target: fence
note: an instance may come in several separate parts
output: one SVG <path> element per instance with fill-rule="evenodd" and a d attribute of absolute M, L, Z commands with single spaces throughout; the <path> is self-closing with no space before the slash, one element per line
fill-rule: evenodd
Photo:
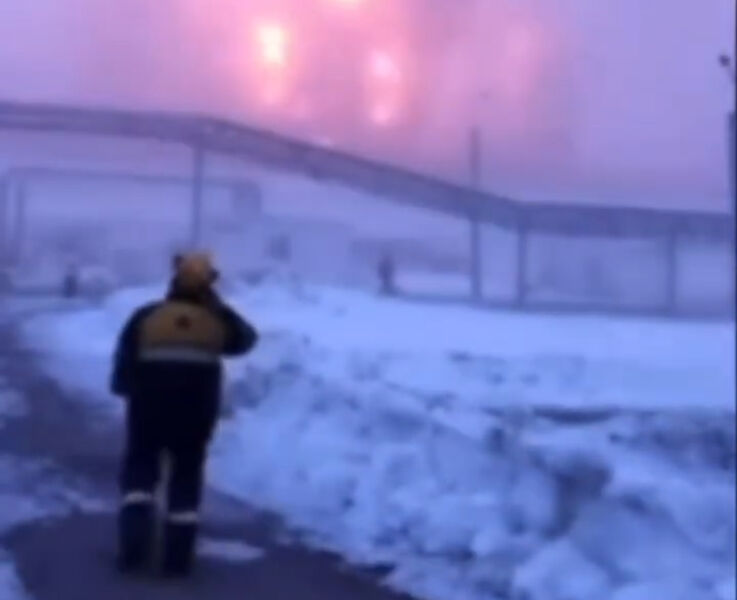
<path fill-rule="evenodd" d="M 178 185 L 189 183 L 188 242 L 197 246 L 203 238 L 204 194 L 209 186 L 219 183 L 207 174 L 212 157 L 228 156 L 284 171 L 301 173 L 320 183 L 335 182 L 370 193 L 378 206 L 384 198 L 397 205 L 445 216 L 465 229 L 464 275 L 455 270 L 452 277 L 465 279 L 465 284 L 455 286 L 455 291 L 426 293 L 400 281 L 399 290 L 420 300 L 470 300 L 482 304 L 519 309 L 627 312 L 668 315 L 734 315 L 734 224 L 731 216 L 698 212 L 677 212 L 645 209 L 523 203 L 233 123 L 199 116 L 82 109 L 65 107 L 0 103 L 0 128 L 65 134 L 74 133 L 135 139 L 153 139 L 191 148 L 191 174 L 187 179 L 177 178 Z M 33 174 L 32 170 L 9 172 L 0 184 L 0 197 L 23 196 L 23 183 Z M 8 223 L 8 212 L 4 211 L 10 251 L 22 236 L 22 209 L 15 211 L 15 223 Z M 55 177 L 123 177 L 118 174 L 77 174 L 57 171 Z M 400 277 L 407 274 L 400 256 L 396 270 Z M 124 177 L 142 178 L 134 172 Z"/>
<path fill-rule="evenodd" d="M 87 195 L 92 197 L 86 209 L 92 216 L 100 214 L 100 200 L 94 197 L 94 184 L 105 186 L 106 191 L 112 186 L 156 189 L 160 191 L 173 191 L 178 187 L 180 192 L 190 190 L 191 178 L 171 175 L 157 175 L 131 172 L 49 168 L 40 167 L 30 168 L 10 168 L 0 179 L 0 196 L 2 207 L 0 213 L 0 254 L 14 262 L 19 262 L 25 254 L 28 231 L 29 209 L 40 194 L 36 193 L 39 187 L 52 185 L 57 187 L 57 197 L 59 186 L 88 185 Z M 211 195 L 227 195 L 238 217 L 249 218 L 261 212 L 261 192 L 257 183 L 243 178 L 208 178 L 206 188 Z M 60 217 L 72 206 L 73 201 L 69 198 L 57 198 L 55 214 Z M 176 238 L 180 239 L 191 237 L 192 220 L 182 219 L 182 230 Z M 149 219 L 156 220 L 156 210 L 148 207 L 146 215 Z M 182 243 L 171 241 L 172 246 Z"/>

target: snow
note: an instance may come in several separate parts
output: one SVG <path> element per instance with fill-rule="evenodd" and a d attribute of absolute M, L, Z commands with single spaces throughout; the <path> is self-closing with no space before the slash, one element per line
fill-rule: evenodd
<path fill-rule="evenodd" d="M 725 324 L 675 325 L 665 322 L 594 317 L 553 317 L 487 312 L 459 306 L 419 306 L 407 301 L 377 299 L 361 292 L 333 289 L 305 288 L 294 292 L 298 299 L 271 286 L 236 294 L 236 302 L 267 332 L 288 334 L 290 351 L 312 374 L 346 382 L 361 376 L 361 370 L 374 371 L 384 384 L 419 392 L 463 398 L 463 404 L 480 404 L 487 407 L 546 404 L 571 407 L 706 408 L 733 410 L 734 368 L 733 328 Z M 160 288 L 115 293 L 103 308 L 78 312 L 73 318 L 41 317 L 30 322 L 26 330 L 46 348 L 50 348 L 59 372 L 77 358 L 102 361 L 99 366 L 106 365 L 118 326 L 136 304 L 158 296 Z M 269 339 L 255 359 L 260 364 L 284 357 L 284 341 Z M 89 374 L 95 380 L 66 379 L 65 383 L 98 392 L 107 369 L 100 368 Z M 52 349 L 61 347 L 69 348 L 66 359 Z"/>
<path fill-rule="evenodd" d="M 31 597 L 23 585 L 13 564 L 11 559 L 3 552 L 0 556 L 0 600 L 30 600 Z"/>
<path fill-rule="evenodd" d="M 27 412 L 27 406 L 25 401 L 20 394 L 13 390 L 5 388 L 5 383 L 0 375 L 0 423 L 8 419 L 16 418 L 24 416 Z"/>
<path fill-rule="evenodd" d="M 95 511 L 111 510 L 103 502 L 85 491 L 79 482 L 70 482 L 66 477 L 61 477 L 55 465 L 47 461 L 26 459 L 15 456 L 0 455 L 0 535 L 8 532 L 21 525 L 42 519 L 67 515 L 78 510 Z M 30 600 L 31 596 L 26 591 L 17 573 L 10 554 L 0 547 L 0 600 Z"/>
<path fill-rule="evenodd" d="M 737 595 L 737 588 L 734 573 L 731 578 L 726 579 L 720 584 L 716 588 L 718 600 L 733 600 Z"/>
<path fill-rule="evenodd" d="M 606 572 L 587 558 L 568 540 L 562 540 L 548 545 L 519 570 L 517 577 L 519 593 L 525 594 L 531 600 L 535 600 L 539 597 L 534 590 L 545 590 L 545 597 L 554 600 L 587 600 L 593 598 L 605 598 L 610 588 L 610 583 Z M 575 577 L 570 576 L 575 572 Z"/>
<path fill-rule="evenodd" d="M 79 509 L 93 511 L 108 509 L 103 502 L 87 492 L 80 483 L 60 474 L 52 462 L 0 454 L 0 534 L 6 533 L 21 525 L 37 520 L 66 514 Z M 10 554 L 0 547 L 0 600 L 30 600 L 31 596 L 26 591 L 19 577 Z M 13 426 L 9 421 L 27 415 L 27 404 L 21 394 L 8 386 L 7 382 L 0 376 L 0 427 Z"/>
<path fill-rule="evenodd" d="M 43 518 L 65 515 L 78 510 L 93 512 L 108 510 L 109 506 L 87 490 L 85 486 L 68 475 L 60 472 L 57 466 L 51 461 L 21 458 L 16 456 L 0 455 L 0 533 L 7 532 L 20 525 Z"/>
<path fill-rule="evenodd" d="M 443 297 L 467 298 L 471 291 L 470 279 L 466 273 L 436 273 L 424 271 L 402 269 L 397 272 L 396 281 L 398 289 L 406 293 L 428 295 L 433 294 Z"/>
<path fill-rule="evenodd" d="M 256 548 L 247 544 L 225 540 L 219 540 L 208 538 L 204 538 L 199 542 L 198 551 L 201 555 L 229 562 L 238 563 L 244 563 L 254 561 L 262 558 L 266 554 L 262 549 Z"/>
<path fill-rule="evenodd" d="M 391 585 L 433 600 L 490 600 L 496 597 L 531 600 L 632 600 L 649 597 L 721 599 L 734 585 L 734 335 L 732 323 L 703 324 L 594 317 L 546 317 L 417 304 L 295 282 L 267 282 L 255 287 L 232 286 L 225 295 L 263 331 L 262 343 L 250 357 L 229 363 L 228 411 L 213 448 L 208 472 L 214 487 L 281 514 L 306 542 L 337 551 L 355 563 L 394 565 L 387 579 Z M 84 309 L 40 314 L 24 323 L 25 341 L 38 352 L 46 369 L 79 398 L 118 417 L 122 405 L 105 394 L 110 358 L 118 329 L 134 307 L 163 292 L 157 287 L 117 292 L 102 304 Z"/>
<path fill-rule="evenodd" d="M 681 583 L 666 580 L 664 581 L 651 581 L 627 585 L 614 594 L 612 600 L 650 600 L 656 598 L 666 598 L 670 600 L 722 600 L 719 596 L 715 597 L 711 590 L 702 588 L 695 585 L 685 585 Z"/>

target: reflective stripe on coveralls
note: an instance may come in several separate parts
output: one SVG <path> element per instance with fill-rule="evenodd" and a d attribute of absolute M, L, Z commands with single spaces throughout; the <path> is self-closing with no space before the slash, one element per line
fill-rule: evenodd
<path fill-rule="evenodd" d="M 144 491 L 132 491 L 127 493 L 123 496 L 122 505 L 142 504 L 148 504 L 154 502 L 154 494 L 150 492 Z"/>
<path fill-rule="evenodd" d="M 167 518 L 168 522 L 177 525 L 190 525 L 197 524 L 199 520 L 198 513 L 195 511 L 184 511 L 182 512 L 178 512 L 170 513 Z"/>
<path fill-rule="evenodd" d="M 211 351 L 194 348 L 174 347 L 158 348 L 141 350 L 139 357 L 140 361 L 151 362 L 164 361 L 187 362 L 205 364 L 217 364 L 220 358 L 219 354 Z"/>

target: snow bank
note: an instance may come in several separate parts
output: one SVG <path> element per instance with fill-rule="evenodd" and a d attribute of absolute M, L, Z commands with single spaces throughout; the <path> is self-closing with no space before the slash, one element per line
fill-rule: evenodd
<path fill-rule="evenodd" d="M 82 481 L 76 481 L 67 474 L 61 473 L 54 463 L 44 460 L 23 459 L 15 456 L 0 455 L 0 533 L 7 532 L 18 526 L 31 521 L 54 516 L 62 516 L 81 509 L 95 512 L 110 509 L 105 503 L 94 495 Z"/>
<path fill-rule="evenodd" d="M 337 381 L 353 381 L 357 378 L 379 379 L 386 385 L 420 393 L 445 396 L 464 405 L 495 407 L 543 405 L 589 408 L 713 408 L 732 411 L 735 384 L 733 326 L 726 324 L 678 324 L 646 320 L 591 317 L 549 317 L 479 311 L 463 307 L 423 306 L 399 300 L 379 299 L 363 293 L 342 290 L 299 287 L 288 292 L 277 286 L 266 285 L 255 289 L 239 289 L 232 297 L 263 331 L 303 342 L 298 360 L 312 373 Z M 102 308 L 78 312 L 72 317 L 42 316 L 27 323 L 28 339 L 56 361 L 62 353 L 54 349 L 68 348 L 69 362 L 80 357 L 106 365 L 117 330 L 135 305 L 161 295 L 160 287 L 124 291 L 112 296 Z M 97 393 L 106 370 L 96 363 L 80 381 L 81 372 L 65 378 L 68 383 Z M 268 352 L 261 352 L 248 360 L 252 364 Z"/>
<path fill-rule="evenodd" d="M 84 491 L 84 486 L 79 482 L 71 482 L 66 474 L 60 474 L 56 466 L 46 461 L 25 459 L 0 455 L 0 534 L 5 533 L 21 525 L 41 519 L 66 515 L 81 509 L 91 511 L 110 510 L 102 502 Z M 0 600 L 30 600 L 31 596 L 27 592 L 16 571 L 11 555 L 0 548 Z"/>
<path fill-rule="evenodd" d="M 0 556 L 0 600 L 31 600 L 31 597 L 20 580 L 18 574 L 10 556 L 3 552 Z"/>
<path fill-rule="evenodd" d="M 393 565 L 388 582 L 418 595 L 439 600 L 509 598 L 516 600 L 636 600 L 649 590 L 668 590 L 650 597 L 677 597 L 675 592 L 716 599 L 734 580 L 734 352 L 731 325 L 702 325 L 594 318 L 523 316 L 382 300 L 351 292 L 294 285 L 266 285 L 232 290 L 231 298 L 265 333 L 255 354 L 229 365 L 231 416 L 222 425 L 211 459 L 210 472 L 213 485 L 255 504 L 278 511 L 309 543 L 337 550 L 356 563 Z M 134 306 L 161 293 L 158 288 L 117 293 L 100 307 L 75 312 L 39 315 L 24 326 L 26 338 L 61 383 L 117 411 L 120 405 L 103 398 L 115 333 Z"/>
<path fill-rule="evenodd" d="M 54 464 L 48 461 L 22 458 L 17 456 L 0 455 L 0 535 L 8 532 L 21 525 L 41 519 L 68 514 L 79 509 L 97 511 L 109 508 L 87 491 L 82 483 L 60 472 Z M 30 600 L 31 596 L 27 592 L 16 571 L 12 556 L 0 547 L 0 600 Z M 28 406 L 22 395 L 8 386 L 6 381 L 0 376 L 0 427 L 14 426 L 5 422 L 27 415 Z"/>
<path fill-rule="evenodd" d="M 725 577 L 734 553 L 733 467 L 705 455 L 687 465 L 675 454 L 658 448 L 644 419 L 630 416 L 582 427 L 569 427 L 536 419 L 518 423 L 503 417 L 495 418 L 485 436 L 475 440 L 443 424 L 442 418 L 392 405 L 392 397 L 337 388 L 298 371 L 282 370 L 257 387 L 264 401 L 223 424 L 210 469 L 216 485 L 249 501 L 280 511 L 314 543 L 340 551 L 355 562 L 395 564 L 391 582 L 428 598 L 486 598 L 528 593 L 524 598 L 583 600 L 602 598 L 621 581 L 681 574 L 684 585 L 701 580 L 713 582 Z M 692 441 L 687 448 L 695 454 L 698 444 Z"/>
<path fill-rule="evenodd" d="M 261 549 L 242 543 L 224 540 L 219 540 L 208 538 L 204 538 L 199 545 L 199 552 L 201 555 L 232 563 L 247 563 L 261 559 L 265 556 L 265 552 Z"/>
<path fill-rule="evenodd" d="M 0 423 L 4 422 L 5 420 L 24 416 L 27 412 L 27 405 L 23 397 L 15 391 L 5 388 L 5 383 L 1 375 L 0 377 Z"/>

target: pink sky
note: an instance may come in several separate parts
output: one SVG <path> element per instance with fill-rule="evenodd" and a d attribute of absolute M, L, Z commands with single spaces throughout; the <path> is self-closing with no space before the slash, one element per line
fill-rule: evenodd
<path fill-rule="evenodd" d="M 474 122 L 481 126 L 486 144 L 485 184 L 521 196 L 587 197 L 715 209 L 726 205 L 725 114 L 732 101 L 732 88 L 717 66 L 716 55 L 734 48 L 734 0 L 352 0 L 341 0 L 296 0 L 3 0 L 0 4 L 0 97 L 228 113 L 253 123 L 313 138 L 324 138 L 357 151 L 459 179 L 465 178 L 468 129 Z M 290 27 L 288 79 L 277 83 L 290 86 L 276 109 L 260 102 L 268 90 L 254 54 L 253 28 L 264 21 Z M 402 69 L 400 95 L 365 87 L 360 61 L 378 51 L 391 55 Z M 397 121 L 378 128 L 371 121 L 377 99 L 398 106 Z M 391 67 L 379 56 L 377 69 L 391 80 Z"/>

